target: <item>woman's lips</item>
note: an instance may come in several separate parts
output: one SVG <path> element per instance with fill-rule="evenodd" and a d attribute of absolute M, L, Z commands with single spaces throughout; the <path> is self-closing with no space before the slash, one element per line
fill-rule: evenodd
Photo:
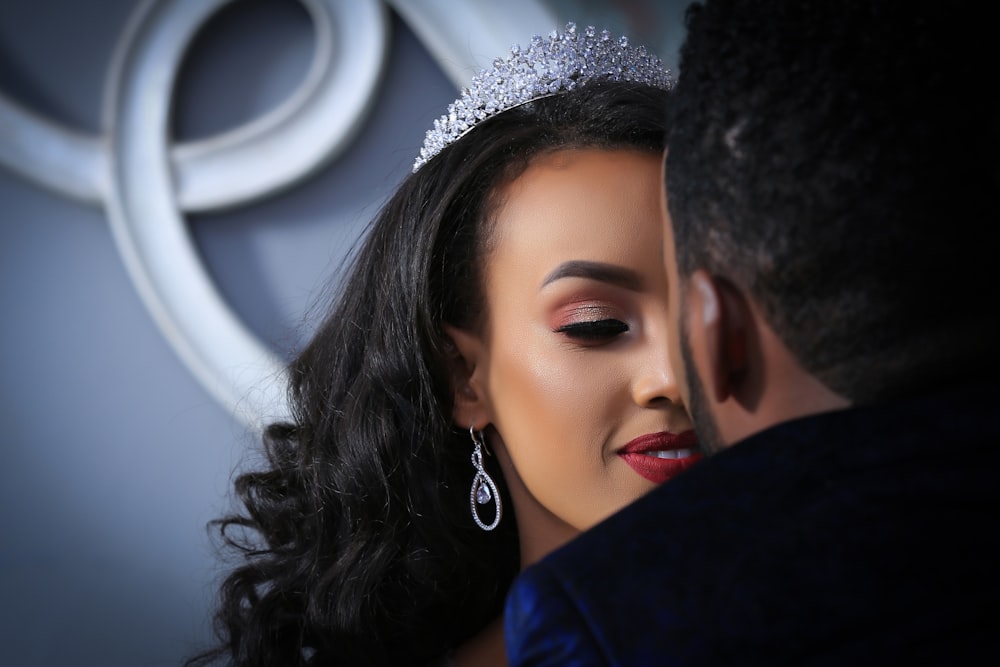
<path fill-rule="evenodd" d="M 697 437 L 692 429 L 679 433 L 660 432 L 648 434 L 635 438 L 618 451 L 618 455 L 641 476 L 657 484 L 662 484 L 693 465 L 703 457 L 697 450 Z"/>

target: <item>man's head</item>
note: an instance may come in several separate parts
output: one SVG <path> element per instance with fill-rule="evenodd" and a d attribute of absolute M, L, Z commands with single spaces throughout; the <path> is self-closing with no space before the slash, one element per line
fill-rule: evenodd
<path fill-rule="evenodd" d="M 710 412 L 722 445 L 783 419 L 855 403 L 876 401 L 995 370 L 988 325 L 1000 282 L 987 269 L 995 254 L 1000 205 L 1000 111 L 988 88 L 996 73 L 988 19 L 977 3 L 840 1 L 827 3 L 756 0 L 711 0 L 691 6 L 674 97 L 665 176 L 671 226 L 666 259 L 679 294 L 677 321 L 685 334 L 690 389 L 692 408 Z"/>

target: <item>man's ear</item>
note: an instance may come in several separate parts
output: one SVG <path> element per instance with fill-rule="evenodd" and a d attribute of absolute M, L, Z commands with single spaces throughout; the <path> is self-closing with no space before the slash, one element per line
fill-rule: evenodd
<path fill-rule="evenodd" d="M 698 270 L 690 276 L 686 302 L 689 343 L 706 392 L 718 402 L 722 402 L 731 396 L 741 394 L 741 384 L 747 373 L 750 316 L 749 307 L 743 294 L 726 279 Z"/>
<path fill-rule="evenodd" d="M 445 323 L 442 328 L 453 344 L 449 360 L 449 372 L 453 397 L 453 412 L 452 417 L 456 425 L 466 429 L 473 425 L 477 430 L 481 430 L 492 421 L 492 414 L 487 394 L 484 390 L 485 384 L 484 373 L 485 347 L 481 336 Z"/>

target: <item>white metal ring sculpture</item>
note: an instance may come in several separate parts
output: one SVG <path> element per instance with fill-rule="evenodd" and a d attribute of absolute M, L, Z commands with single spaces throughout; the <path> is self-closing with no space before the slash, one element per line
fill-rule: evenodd
<path fill-rule="evenodd" d="M 213 14 L 234 0 L 146 0 L 135 9 L 115 52 L 104 89 L 103 136 L 96 139 L 52 123 L 0 94 L 0 165 L 62 195 L 105 206 L 115 241 L 136 287 L 161 331 L 196 378 L 225 407 L 252 428 L 286 415 L 284 365 L 235 315 L 216 289 L 187 230 L 182 214 L 246 203 L 266 196 L 304 178 L 341 153 L 352 141 L 375 97 L 387 54 L 389 24 L 387 7 L 378 0 L 300 0 L 312 18 L 316 34 L 314 58 L 303 82 L 293 94 L 273 111 L 239 128 L 204 140 L 172 146 L 169 132 L 171 100 L 178 68 L 194 36 Z M 545 32 L 557 26 L 556 18 L 539 2 L 524 2 L 515 13 L 484 0 L 455 3 L 432 0 L 396 0 L 391 4 L 425 44 L 458 89 L 493 57 L 536 32 Z"/>

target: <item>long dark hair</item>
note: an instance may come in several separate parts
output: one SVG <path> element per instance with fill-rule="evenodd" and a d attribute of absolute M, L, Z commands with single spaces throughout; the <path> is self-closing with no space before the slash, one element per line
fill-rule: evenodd
<path fill-rule="evenodd" d="M 290 367 L 291 422 L 270 424 L 263 437 L 267 467 L 239 475 L 234 486 L 244 510 L 212 522 L 242 561 L 223 581 L 215 625 L 221 644 L 191 661 L 198 664 L 221 660 L 241 666 L 428 664 L 475 634 L 501 613 L 504 597 L 519 567 L 518 535 L 512 511 L 492 533 L 479 530 L 469 514 L 469 492 L 473 475 L 468 425 L 453 425 L 450 367 L 454 355 L 441 323 L 467 328 L 479 327 L 486 313 L 481 269 L 491 233 L 492 192 L 519 174 L 540 153 L 566 148 L 591 147 L 663 150 L 667 91 L 635 83 L 594 82 L 574 90 L 514 108 L 482 123 L 403 181 L 369 228 L 325 321 Z M 500 468 L 487 456 L 490 475 L 501 481 Z"/>

